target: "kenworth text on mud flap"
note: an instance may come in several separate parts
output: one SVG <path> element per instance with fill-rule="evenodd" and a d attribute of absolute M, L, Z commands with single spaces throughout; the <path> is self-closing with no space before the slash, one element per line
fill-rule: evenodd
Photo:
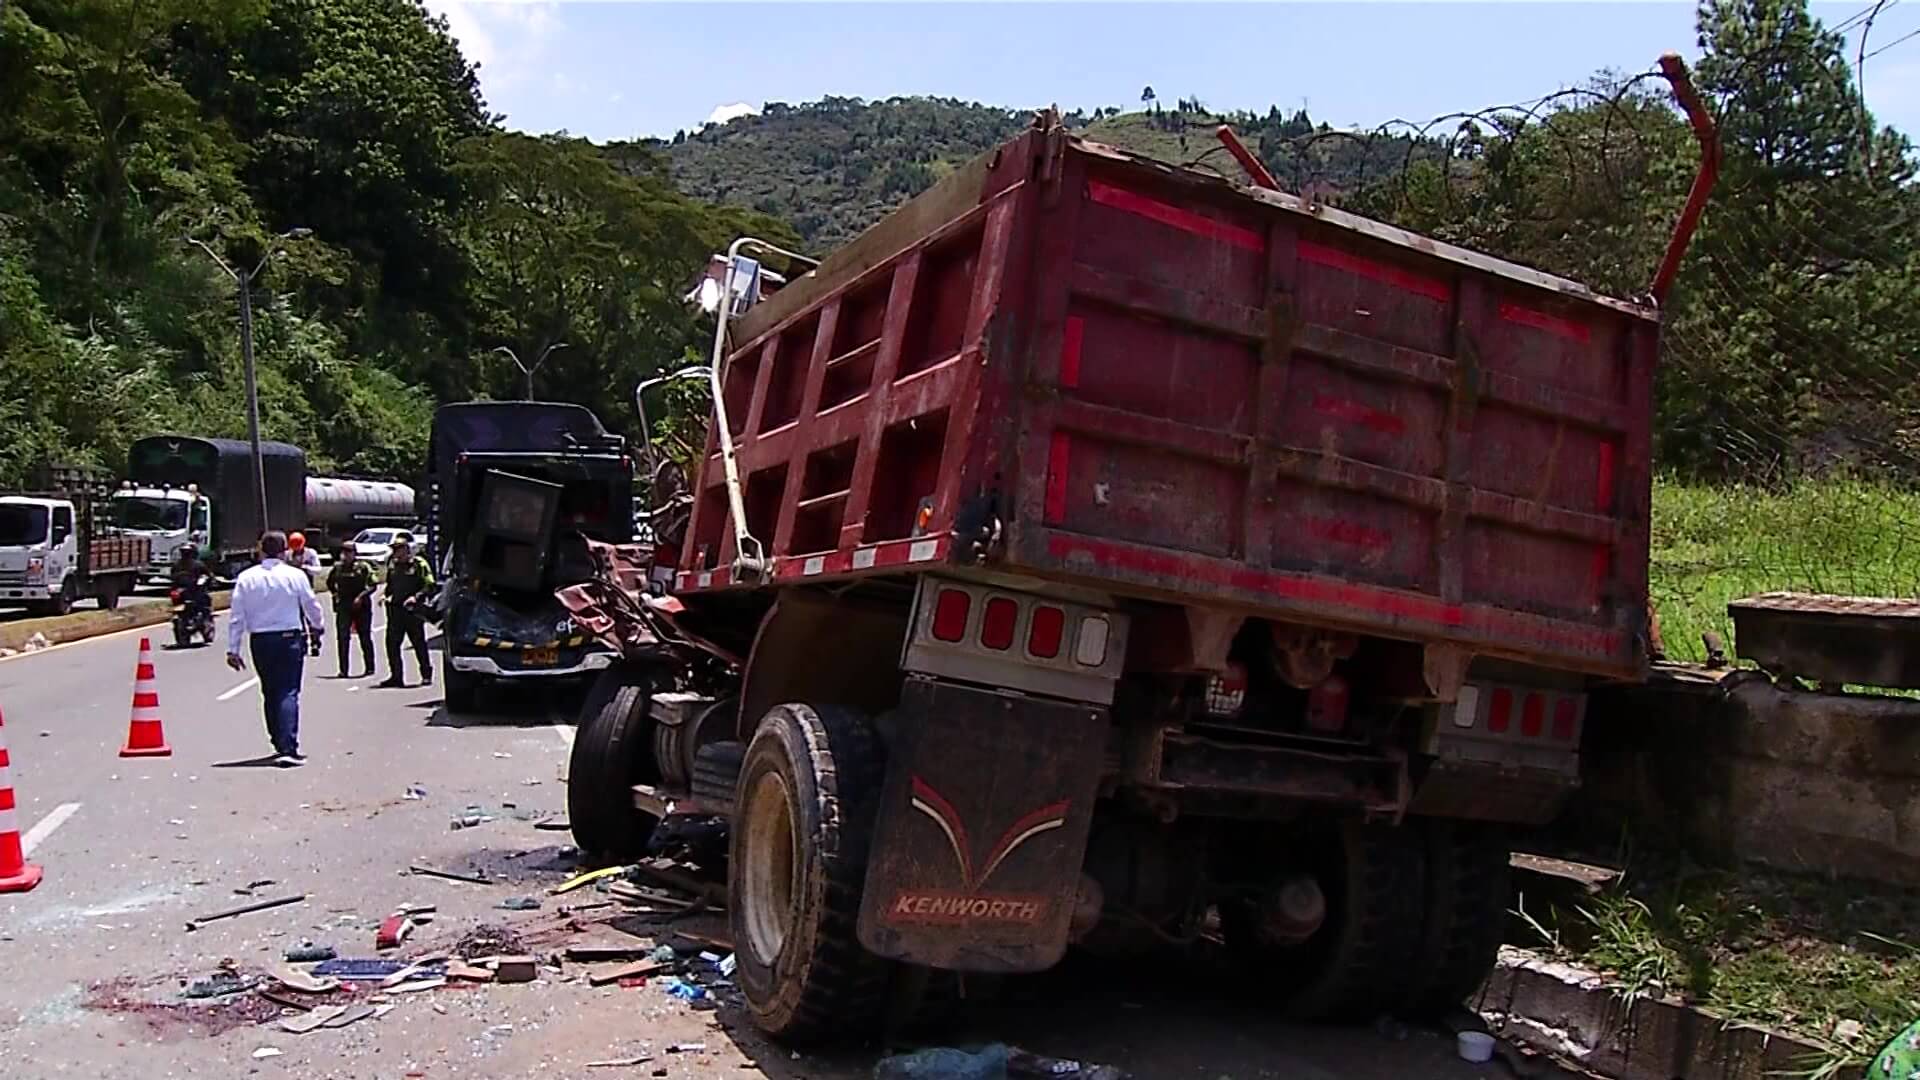
<path fill-rule="evenodd" d="M 849 1035 L 870 1021 L 949 999 L 958 973 L 1023 973 L 1055 965 L 1070 944 L 1113 952 L 1194 940 L 1211 925 L 1296 1016 L 1343 1017 L 1440 1010 L 1460 1003 L 1491 966 L 1506 911 L 1507 829 L 1548 821 L 1577 785 L 1588 689 L 1643 677 L 1647 662 L 1651 402 L 1663 297 L 1713 179 L 1714 135 L 1675 58 L 1663 61 L 1704 147 L 1702 170 L 1647 298 L 1631 301 L 1293 196 L 1166 165 L 1070 136 L 1052 116 L 913 199 L 817 267 L 754 240 L 735 243 L 717 316 L 708 443 L 694 470 L 690 522 L 646 548 L 596 548 L 599 577 L 563 598 L 623 658 L 589 695 L 570 768 L 570 815 L 583 848 L 632 855 L 664 808 L 730 820 L 729 903 L 740 985 L 758 1026 L 790 1041 Z M 754 301 L 762 260 L 796 271 L 790 285 Z M 670 592 L 648 584 L 659 555 L 673 559 Z"/>

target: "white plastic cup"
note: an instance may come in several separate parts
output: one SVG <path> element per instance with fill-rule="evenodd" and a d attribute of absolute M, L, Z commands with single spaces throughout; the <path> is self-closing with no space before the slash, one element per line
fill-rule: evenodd
<path fill-rule="evenodd" d="M 1467 1062 L 1476 1064 L 1489 1062 L 1493 1057 L 1495 1046 L 1495 1040 L 1491 1035 L 1476 1031 L 1460 1031 L 1457 1037 L 1457 1051 L 1460 1058 Z"/>

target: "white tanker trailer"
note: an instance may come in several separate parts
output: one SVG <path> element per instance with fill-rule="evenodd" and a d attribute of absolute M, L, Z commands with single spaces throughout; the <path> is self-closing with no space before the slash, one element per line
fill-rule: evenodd
<path fill-rule="evenodd" d="M 368 527 L 385 525 L 404 527 L 412 523 L 416 513 L 414 489 L 408 485 L 395 482 L 321 477 L 308 477 L 305 483 L 306 535 L 310 544 L 329 552 L 336 551 L 342 543 Z"/>

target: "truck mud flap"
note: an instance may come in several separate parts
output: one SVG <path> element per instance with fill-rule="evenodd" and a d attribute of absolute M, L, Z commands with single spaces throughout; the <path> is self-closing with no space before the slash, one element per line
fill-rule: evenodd
<path fill-rule="evenodd" d="M 1050 968 L 1065 953 L 1101 769 L 1107 725 L 1105 709 L 914 678 L 906 682 L 891 735 L 885 785 L 875 827 L 858 930 L 861 943 L 880 956 L 946 969 L 980 972 L 1025 972 Z"/>

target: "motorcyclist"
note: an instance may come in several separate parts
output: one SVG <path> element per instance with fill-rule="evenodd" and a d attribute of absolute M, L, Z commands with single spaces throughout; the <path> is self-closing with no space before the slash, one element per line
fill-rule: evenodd
<path fill-rule="evenodd" d="M 210 578 L 195 549 L 190 545 L 180 548 L 173 568 L 171 578 L 173 587 L 180 590 L 182 603 L 190 608 L 200 608 L 211 609 Z"/>

